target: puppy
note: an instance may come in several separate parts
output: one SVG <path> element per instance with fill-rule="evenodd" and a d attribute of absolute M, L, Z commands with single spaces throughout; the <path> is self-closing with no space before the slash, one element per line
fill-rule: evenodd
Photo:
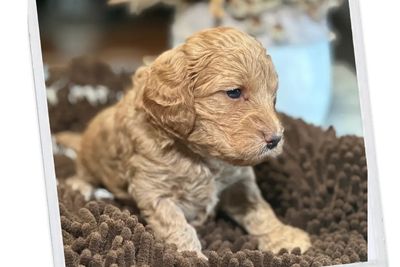
<path fill-rule="evenodd" d="M 102 112 L 91 121 L 81 140 L 77 163 L 77 176 L 69 180 L 69 184 L 79 190 L 88 192 L 90 186 L 104 186 L 118 198 L 134 198 L 142 214 L 157 236 L 171 243 L 175 243 L 180 251 L 195 251 L 202 257 L 201 246 L 194 227 L 200 225 L 215 211 L 217 206 L 238 223 L 250 234 L 258 237 L 260 249 L 277 252 L 282 248 L 291 249 L 299 246 L 303 252 L 310 247 L 310 239 L 304 231 L 284 224 L 278 220 L 271 207 L 263 198 L 257 186 L 252 166 L 280 153 L 283 145 L 283 129 L 277 116 L 275 108 L 278 79 L 271 58 L 258 41 L 246 34 L 231 28 L 215 28 L 202 31 L 188 38 L 185 43 L 160 55 L 151 65 L 140 68 L 133 77 L 133 87 L 120 102 Z"/>

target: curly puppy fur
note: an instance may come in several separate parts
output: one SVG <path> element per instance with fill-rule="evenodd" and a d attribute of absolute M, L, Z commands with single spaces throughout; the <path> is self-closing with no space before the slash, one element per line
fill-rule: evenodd
<path fill-rule="evenodd" d="M 283 140 L 274 148 L 268 148 L 267 143 L 272 137 L 283 135 L 283 129 L 277 116 L 274 105 L 278 83 L 278 79 L 270 57 L 258 41 L 244 33 L 231 28 L 217 28 L 200 32 L 187 39 L 185 43 L 160 55 L 151 65 L 140 68 L 133 77 L 133 87 L 120 102 L 100 113 L 89 125 L 82 138 L 78 156 L 78 175 L 69 180 L 69 184 L 79 190 L 89 192 L 91 186 L 105 186 L 118 198 L 134 198 L 148 224 L 152 226 L 156 235 L 168 242 L 175 243 L 180 251 L 188 250 L 195 251 L 202 257 L 201 245 L 193 226 L 202 224 L 218 207 L 241 225 L 250 234 L 258 237 L 260 250 L 278 251 L 282 248 L 300 247 L 304 251 L 310 247 L 310 240 L 307 234 L 299 229 L 285 225 L 278 220 L 270 206 L 262 197 L 256 184 L 253 169 L 249 167 L 281 152 Z M 231 99 L 225 91 L 240 87 L 242 93 L 239 98 Z"/>

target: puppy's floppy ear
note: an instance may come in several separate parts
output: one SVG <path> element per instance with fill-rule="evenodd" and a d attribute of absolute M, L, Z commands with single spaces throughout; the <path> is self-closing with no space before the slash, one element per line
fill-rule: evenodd
<path fill-rule="evenodd" d="M 182 51 L 181 47 L 177 47 L 162 54 L 152 63 L 144 90 L 143 95 L 143 106 L 146 111 L 154 122 L 176 136 L 181 137 L 185 137 L 190 133 L 194 126 L 195 116 L 193 90 L 190 76 L 188 72 L 187 63 L 184 52 Z"/>

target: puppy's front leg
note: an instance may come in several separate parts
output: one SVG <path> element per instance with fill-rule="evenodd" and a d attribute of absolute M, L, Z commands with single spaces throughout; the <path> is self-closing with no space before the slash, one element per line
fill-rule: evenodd
<path fill-rule="evenodd" d="M 258 237 L 259 243 L 259 249 L 264 250 L 270 250 L 277 254 L 282 247 L 290 250 L 296 247 L 300 247 L 301 251 L 304 252 L 310 247 L 311 243 L 308 234 L 302 230 L 282 223 L 276 216 L 270 205 L 264 200 L 258 187 L 255 180 L 255 175 L 251 167 L 244 167 L 240 175 L 244 176 L 239 181 L 224 191 L 221 196 L 221 207 L 225 212 L 246 229 L 248 233 Z"/>
<path fill-rule="evenodd" d="M 195 229 L 187 221 L 182 210 L 169 198 L 159 198 L 154 200 L 150 205 L 144 205 L 138 202 L 141 211 L 149 225 L 151 225 L 156 235 L 164 240 L 168 243 L 172 243 L 176 244 L 179 251 L 195 251 L 201 258 L 206 258 L 201 251 L 201 245 Z"/>

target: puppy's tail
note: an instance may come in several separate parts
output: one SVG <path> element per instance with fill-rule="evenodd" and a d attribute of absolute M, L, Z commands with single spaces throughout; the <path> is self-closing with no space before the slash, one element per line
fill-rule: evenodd
<path fill-rule="evenodd" d="M 79 133 L 69 131 L 66 131 L 62 132 L 55 134 L 55 140 L 57 144 L 63 146 L 61 147 L 69 148 L 73 150 L 77 153 L 80 151 L 82 135 Z"/>

